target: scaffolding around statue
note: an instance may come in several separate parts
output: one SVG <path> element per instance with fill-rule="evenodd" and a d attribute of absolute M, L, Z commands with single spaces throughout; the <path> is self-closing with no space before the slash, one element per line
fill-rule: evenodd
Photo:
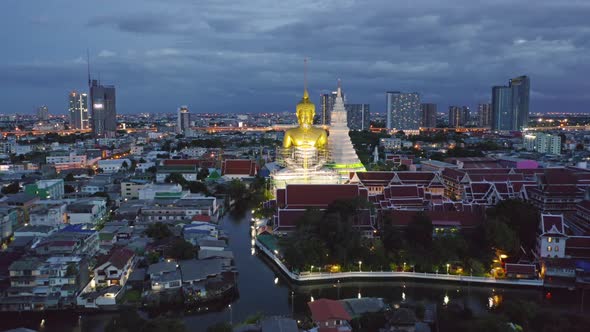
<path fill-rule="evenodd" d="M 328 160 L 328 154 L 330 152 L 326 149 L 311 147 L 292 147 L 288 148 L 276 148 L 277 163 L 284 168 L 282 170 L 275 172 L 272 176 L 276 188 L 283 188 L 288 184 L 331 184 L 340 183 L 340 179 L 339 175 L 331 170 L 324 167 Z"/>

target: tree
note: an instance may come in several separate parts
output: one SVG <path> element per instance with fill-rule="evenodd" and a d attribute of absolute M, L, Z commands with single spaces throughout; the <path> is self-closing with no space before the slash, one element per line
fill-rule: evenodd
<path fill-rule="evenodd" d="M 157 222 L 149 225 L 145 231 L 146 235 L 149 237 L 159 240 L 167 238 L 173 235 L 171 231 L 167 225 L 161 222 Z"/>
<path fill-rule="evenodd" d="M 487 212 L 489 217 L 506 223 L 517 235 L 521 243 L 526 247 L 530 249 L 536 245 L 537 238 L 536 234 L 539 220 L 539 213 L 536 207 L 524 201 L 512 199 L 502 201 L 493 208 L 489 209 Z"/>
<path fill-rule="evenodd" d="M 484 226 L 486 239 L 488 244 L 495 249 L 500 250 L 508 254 L 515 254 L 519 247 L 519 242 L 516 233 L 505 223 L 501 221 L 497 220 L 488 220 Z"/>
<path fill-rule="evenodd" d="M 20 191 L 20 187 L 19 183 L 15 181 L 8 185 L 3 187 L 0 191 L 4 194 L 15 194 L 19 192 Z"/>
<path fill-rule="evenodd" d="M 75 188 L 71 185 L 68 184 L 64 185 L 64 192 L 67 193 L 71 193 L 75 192 Z"/>
<path fill-rule="evenodd" d="M 408 242 L 415 246 L 425 248 L 423 249 L 428 249 L 432 247 L 433 231 L 433 227 L 431 219 L 426 215 L 422 213 L 417 213 L 412 219 L 406 230 L 406 234 Z"/>
<path fill-rule="evenodd" d="M 75 179 L 73 173 L 69 173 L 65 176 L 64 181 L 68 182 L 72 182 L 76 180 Z"/>
<path fill-rule="evenodd" d="M 183 176 L 182 174 L 178 173 L 172 173 L 165 178 L 165 182 L 179 184 L 184 187 L 187 185 L 187 181 Z"/>
<path fill-rule="evenodd" d="M 209 194 L 209 192 L 208 188 L 206 184 L 200 181 L 189 181 L 188 183 L 188 187 L 191 193 L 200 193 Z"/>
<path fill-rule="evenodd" d="M 193 245 L 183 239 L 180 238 L 173 241 L 170 247 L 166 250 L 165 255 L 167 257 L 179 260 L 191 259 L 195 257 L 195 249 Z"/>
<path fill-rule="evenodd" d="M 121 168 L 128 169 L 129 167 L 128 163 L 126 162 L 128 161 L 123 161 L 122 166 L 121 164 Z"/>
<path fill-rule="evenodd" d="M 198 180 L 202 180 L 206 179 L 209 175 L 209 171 L 208 168 L 202 167 L 201 168 L 197 174 L 197 178 Z"/>

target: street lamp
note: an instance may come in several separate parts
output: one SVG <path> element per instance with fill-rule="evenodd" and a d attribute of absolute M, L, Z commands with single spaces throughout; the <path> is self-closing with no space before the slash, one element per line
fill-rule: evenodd
<path fill-rule="evenodd" d="M 403 271 L 401 272 L 405 272 L 406 266 L 406 262 L 404 262 L 403 265 Z"/>
<path fill-rule="evenodd" d="M 359 267 L 359 272 L 361 272 L 361 269 L 362 261 L 358 261 Z"/>
<path fill-rule="evenodd" d="M 449 271 L 450 265 L 448 262 L 446 265 L 447 270 L 447 274 L 449 274 Z"/>
<path fill-rule="evenodd" d="M 311 264 L 310 273 L 313 273 L 313 270 L 314 266 L 312 265 Z"/>

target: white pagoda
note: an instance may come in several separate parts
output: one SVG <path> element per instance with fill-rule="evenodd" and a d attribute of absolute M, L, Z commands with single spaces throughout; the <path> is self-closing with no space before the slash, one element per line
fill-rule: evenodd
<path fill-rule="evenodd" d="M 347 119 L 347 113 L 345 109 L 342 94 L 340 80 L 338 82 L 337 95 L 334 102 L 333 109 L 331 113 L 331 125 L 329 131 L 328 143 L 330 166 L 343 177 L 348 177 L 350 172 L 365 171 L 364 166 L 359 159 L 354 148 L 349 135 L 349 130 Z"/>

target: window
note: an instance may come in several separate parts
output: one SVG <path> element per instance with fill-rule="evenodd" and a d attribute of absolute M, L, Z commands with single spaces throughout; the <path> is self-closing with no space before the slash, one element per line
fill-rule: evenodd
<path fill-rule="evenodd" d="M 547 249 L 547 251 L 550 251 L 548 252 L 552 251 L 552 247 L 550 246 L 548 246 Z"/>
<path fill-rule="evenodd" d="M 554 248 L 554 252 L 555 250 L 556 252 L 559 251 L 559 246 L 555 246 Z"/>
<path fill-rule="evenodd" d="M 552 237 L 549 237 L 548 240 L 549 243 L 553 242 L 552 241 Z"/>
<path fill-rule="evenodd" d="M 555 243 L 559 243 L 559 238 L 556 238 L 555 241 Z"/>

